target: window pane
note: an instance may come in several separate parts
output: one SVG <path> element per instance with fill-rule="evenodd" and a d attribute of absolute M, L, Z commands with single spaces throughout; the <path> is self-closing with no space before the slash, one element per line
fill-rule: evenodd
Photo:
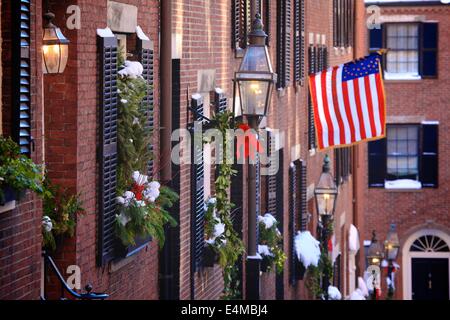
<path fill-rule="evenodd" d="M 387 61 L 386 68 L 387 72 L 396 73 L 409 73 L 418 74 L 418 34 L 419 28 L 417 24 L 387 24 L 387 46 L 390 50 L 387 54 Z"/>
<path fill-rule="evenodd" d="M 418 153 L 418 146 L 417 141 L 408 141 L 408 154 L 411 155 L 417 155 Z"/>
<path fill-rule="evenodd" d="M 406 141 L 399 141 L 397 144 L 397 154 L 401 155 L 405 155 L 408 154 L 408 142 Z"/>
<path fill-rule="evenodd" d="M 408 127 L 404 126 L 399 126 L 397 129 L 397 140 L 407 140 L 408 138 Z"/>

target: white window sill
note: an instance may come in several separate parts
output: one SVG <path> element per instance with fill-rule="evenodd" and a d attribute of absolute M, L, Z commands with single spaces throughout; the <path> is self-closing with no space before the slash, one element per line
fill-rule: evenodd
<path fill-rule="evenodd" d="M 413 180 L 407 179 L 401 179 L 397 180 L 385 181 L 384 188 L 385 190 L 392 191 L 401 191 L 410 192 L 419 191 L 422 189 L 422 185 L 420 181 Z"/>
<path fill-rule="evenodd" d="M 413 73 L 394 73 L 384 72 L 384 79 L 387 80 L 398 80 L 415 81 L 420 80 L 422 79 L 420 75 Z"/>
<path fill-rule="evenodd" d="M 0 213 L 1 213 L 13 210 L 16 208 L 16 201 L 9 201 L 11 202 L 7 202 L 5 205 L 1 206 L 0 207 Z"/>

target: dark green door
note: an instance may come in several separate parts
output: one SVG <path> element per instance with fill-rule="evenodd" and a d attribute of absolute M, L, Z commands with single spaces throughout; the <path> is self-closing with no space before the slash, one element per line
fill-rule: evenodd
<path fill-rule="evenodd" d="M 412 258 L 412 300 L 449 300 L 449 260 L 445 258 Z"/>

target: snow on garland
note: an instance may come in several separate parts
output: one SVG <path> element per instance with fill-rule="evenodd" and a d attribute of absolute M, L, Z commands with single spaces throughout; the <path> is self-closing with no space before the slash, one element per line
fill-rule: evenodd
<path fill-rule="evenodd" d="M 206 238 L 205 242 L 209 245 L 215 246 L 219 247 L 227 243 L 224 237 L 225 229 L 225 225 L 217 216 L 215 208 L 217 202 L 217 198 L 211 197 L 205 204 L 205 230 Z"/>
<path fill-rule="evenodd" d="M 135 239 L 137 236 L 142 237 L 152 236 L 158 240 L 160 247 L 164 245 L 164 225 L 169 222 L 172 226 L 176 226 L 176 222 L 165 209 L 171 207 L 179 196 L 167 187 L 161 187 L 160 183 L 156 181 L 149 182 L 147 176 L 135 171 L 132 175 L 133 183 L 129 190 L 125 191 L 122 196 L 117 197 L 117 201 L 120 213 L 116 215 L 116 225 L 117 235 L 125 246 L 135 244 Z"/>
<path fill-rule="evenodd" d="M 286 259 L 286 255 L 283 251 L 282 242 L 282 235 L 277 227 L 278 223 L 274 216 L 267 212 L 264 216 L 258 216 L 259 230 L 260 231 L 259 238 L 258 253 L 263 259 L 263 263 L 267 266 L 266 271 L 268 272 L 272 271 L 274 266 L 277 273 L 281 273 L 283 271 L 284 263 Z"/>
<path fill-rule="evenodd" d="M 300 232 L 296 235 L 294 240 L 297 257 L 299 261 L 303 263 L 303 264 L 306 269 L 310 266 L 318 266 L 321 254 L 320 247 L 320 242 L 313 237 L 309 231 L 303 231 L 305 232 Z"/>
<path fill-rule="evenodd" d="M 328 296 L 329 300 L 342 300 L 342 296 L 341 293 L 338 288 L 330 285 L 328 288 Z"/>
<path fill-rule="evenodd" d="M 118 72 L 119 75 L 123 77 L 127 77 L 131 79 L 143 78 L 142 77 L 142 75 L 144 70 L 143 65 L 139 62 L 126 60 L 124 63 L 124 68 L 119 71 Z"/>

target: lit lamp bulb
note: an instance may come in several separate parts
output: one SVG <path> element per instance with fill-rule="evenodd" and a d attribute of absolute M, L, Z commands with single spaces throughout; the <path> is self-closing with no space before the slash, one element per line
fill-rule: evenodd
<path fill-rule="evenodd" d="M 251 86 L 251 88 L 254 94 L 258 94 L 258 95 L 262 93 L 261 89 L 260 88 L 259 84 L 255 83 L 252 83 Z"/>

